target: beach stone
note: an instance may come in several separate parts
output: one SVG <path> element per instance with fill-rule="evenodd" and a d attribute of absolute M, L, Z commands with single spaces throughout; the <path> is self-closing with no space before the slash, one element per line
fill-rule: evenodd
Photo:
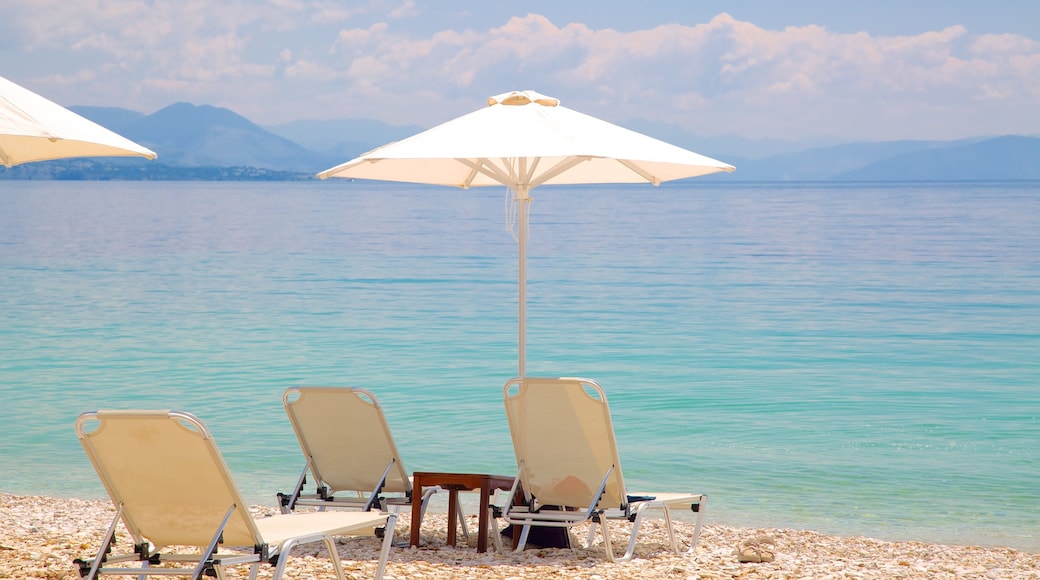
<path fill-rule="evenodd" d="M 695 554 L 673 554 L 668 550 L 664 525 L 658 520 L 645 522 L 636 559 L 626 563 L 608 563 L 599 536 L 591 547 L 582 547 L 588 528 L 580 527 L 572 532 L 572 549 L 546 549 L 480 554 L 460 540 L 460 548 L 446 548 L 446 515 L 429 513 L 423 525 L 425 546 L 420 549 L 393 547 L 384 577 L 391 580 L 424 579 L 524 580 L 549 578 L 574 580 L 669 579 L 702 580 L 782 578 L 1006 580 L 1040 580 L 1040 555 L 1006 548 L 937 545 L 918 542 L 892 542 L 868 538 L 831 536 L 804 530 L 738 528 L 720 525 L 706 525 Z M 80 580 L 73 558 L 92 558 L 115 512 L 110 502 L 13 495 L 0 492 L 0 579 L 39 580 Z M 381 543 L 376 538 L 337 538 L 337 546 L 348 578 L 372 578 Z M 335 576 L 320 544 L 295 549 L 287 564 L 285 579 L 331 579 Z M 738 564 L 732 550 L 741 540 L 759 535 L 769 535 L 777 540 L 777 559 L 771 563 Z M 246 580 L 249 567 L 239 566 L 227 569 L 229 579 Z M 680 539 L 689 538 L 693 524 L 675 522 Z M 268 505 L 251 508 L 258 518 L 276 511 Z M 408 525 L 399 525 L 395 531 L 396 540 L 407 541 Z M 627 531 L 621 524 L 611 528 L 616 545 Z M 129 546 L 129 537 L 120 529 L 116 545 Z M 259 579 L 270 579 L 272 568 L 261 565 Z"/>

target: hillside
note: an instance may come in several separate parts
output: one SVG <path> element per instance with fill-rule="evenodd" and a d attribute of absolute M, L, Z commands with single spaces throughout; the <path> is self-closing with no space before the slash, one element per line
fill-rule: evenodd
<path fill-rule="evenodd" d="M 839 180 L 872 181 L 979 180 L 1040 180 L 1040 137 L 1004 136 L 975 142 L 948 146 L 943 148 L 932 148 L 910 152 L 880 160 L 861 167 L 838 174 L 833 177 Z"/>
<path fill-rule="evenodd" d="M 423 129 L 413 126 L 392 126 L 380 121 L 362 119 L 302 120 L 264 128 L 226 108 L 177 102 L 151 114 L 109 107 L 69 107 L 74 111 L 159 153 L 156 162 L 133 158 L 66 160 L 30 164 L 8 169 L 0 167 L 0 179 L 312 179 L 317 172 L 346 161 L 380 145 L 407 137 Z M 755 141 L 732 136 L 703 138 L 672 126 L 636 122 L 628 125 L 651 135 L 736 165 L 736 173 L 705 176 L 697 179 L 717 181 L 924 181 L 947 180 L 1040 180 L 1040 136 L 1006 136 L 946 141 L 904 141 L 847 143 L 797 149 L 799 144 L 779 141 Z M 743 154 L 728 154 L 724 151 L 739 151 Z"/>
<path fill-rule="evenodd" d="M 334 156 L 339 160 L 335 164 L 354 158 L 378 146 L 403 139 L 409 136 L 422 131 L 423 127 L 413 126 L 392 126 L 380 121 L 365 119 L 346 119 L 342 120 L 301 120 L 283 124 L 264 127 L 268 131 L 295 142 L 308 149 Z"/>
<path fill-rule="evenodd" d="M 201 167 L 206 166 L 234 166 L 253 167 L 281 171 L 313 172 L 317 166 L 330 165 L 338 161 L 309 150 L 294 142 L 264 130 L 247 119 L 227 109 L 186 103 L 176 103 L 149 115 L 133 121 L 123 127 L 122 132 L 125 136 L 155 150 L 163 163 L 173 166 Z"/>

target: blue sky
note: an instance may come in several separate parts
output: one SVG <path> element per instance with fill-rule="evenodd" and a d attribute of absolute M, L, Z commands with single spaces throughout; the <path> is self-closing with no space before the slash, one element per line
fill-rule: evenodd
<path fill-rule="evenodd" d="M 303 119 L 375 118 L 396 125 L 431 126 L 482 106 L 487 96 L 515 89 L 532 89 L 559 98 L 566 106 L 622 124 L 640 121 L 673 125 L 700 135 L 799 140 L 820 138 L 846 140 L 942 139 L 1001 134 L 1040 134 L 1040 3 L 1033 0 L 875 0 L 859 3 L 816 0 L 561 1 L 531 0 L 523 3 L 446 0 L 343 1 L 321 0 L 38 0 L 6 6 L 0 26 L 0 74 L 65 105 L 117 106 L 149 113 L 178 101 L 227 107 L 263 125 Z"/>

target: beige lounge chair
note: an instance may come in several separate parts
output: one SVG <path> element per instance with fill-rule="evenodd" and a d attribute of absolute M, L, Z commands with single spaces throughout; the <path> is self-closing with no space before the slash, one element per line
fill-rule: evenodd
<path fill-rule="evenodd" d="M 302 506 L 310 506 L 323 510 L 329 508 L 352 508 L 366 511 L 375 508 L 389 511 L 411 506 L 413 489 L 411 480 L 401 459 L 381 406 L 374 394 L 365 389 L 346 387 L 291 387 L 283 393 L 283 403 L 306 461 L 293 492 L 278 494 L 282 512 L 288 513 Z M 420 502 L 424 513 L 430 497 L 438 488 L 428 488 Z M 304 493 L 308 473 L 313 479 L 314 493 Z M 457 519 L 461 522 L 464 535 L 468 538 L 468 530 L 460 510 Z"/>
<path fill-rule="evenodd" d="M 691 510 L 696 514 L 694 531 L 687 552 L 692 553 L 698 543 L 707 496 L 703 494 L 675 493 L 631 493 L 626 490 L 606 396 L 602 388 L 592 380 L 573 378 L 513 378 L 504 387 L 505 406 L 519 471 L 516 483 L 522 488 L 526 503 L 510 501 L 504 512 L 504 519 L 510 524 L 523 526 L 516 550 L 523 549 L 532 526 L 571 527 L 591 521 L 587 542 L 591 544 L 599 524 L 608 561 L 626 561 L 633 557 L 640 525 L 647 510 L 658 509 L 664 514 L 671 550 L 680 553 L 671 518 L 672 510 Z M 622 518 L 632 521 L 627 553 L 615 559 L 607 520 Z"/>
<path fill-rule="evenodd" d="M 295 514 L 253 518 L 208 430 L 200 420 L 187 413 L 172 411 L 98 411 L 81 414 L 76 422 L 77 435 L 117 510 L 94 560 L 77 560 L 82 577 L 92 580 L 102 575 L 180 575 L 197 579 L 205 575 L 224 578 L 225 566 L 250 564 L 250 578 L 255 578 L 261 562 L 274 565 L 273 580 L 281 578 L 290 552 L 298 544 L 323 541 L 339 579 L 346 580 L 333 537 L 373 535 L 378 527 L 386 527 L 375 575 L 377 580 L 383 576 L 397 515 L 374 512 L 336 512 Z M 113 541 L 120 519 L 133 539 L 132 553 L 113 554 Z M 234 546 L 234 551 L 217 551 Z"/>

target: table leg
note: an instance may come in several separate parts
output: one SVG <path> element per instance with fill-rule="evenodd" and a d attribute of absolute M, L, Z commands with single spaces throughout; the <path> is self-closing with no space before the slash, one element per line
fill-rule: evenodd
<path fill-rule="evenodd" d="M 489 507 L 490 503 L 490 486 L 488 481 L 485 481 L 481 487 L 480 492 L 480 500 L 478 510 L 478 531 L 477 552 L 482 553 L 487 551 Z"/>
<path fill-rule="evenodd" d="M 422 520 L 422 505 L 423 491 L 421 483 L 417 480 L 414 484 L 411 508 L 410 547 L 418 547 L 420 542 L 420 528 Z"/>
<path fill-rule="evenodd" d="M 448 518 L 447 545 L 454 547 L 456 544 L 456 537 L 457 515 L 458 490 L 450 488 L 449 493 Z"/>

